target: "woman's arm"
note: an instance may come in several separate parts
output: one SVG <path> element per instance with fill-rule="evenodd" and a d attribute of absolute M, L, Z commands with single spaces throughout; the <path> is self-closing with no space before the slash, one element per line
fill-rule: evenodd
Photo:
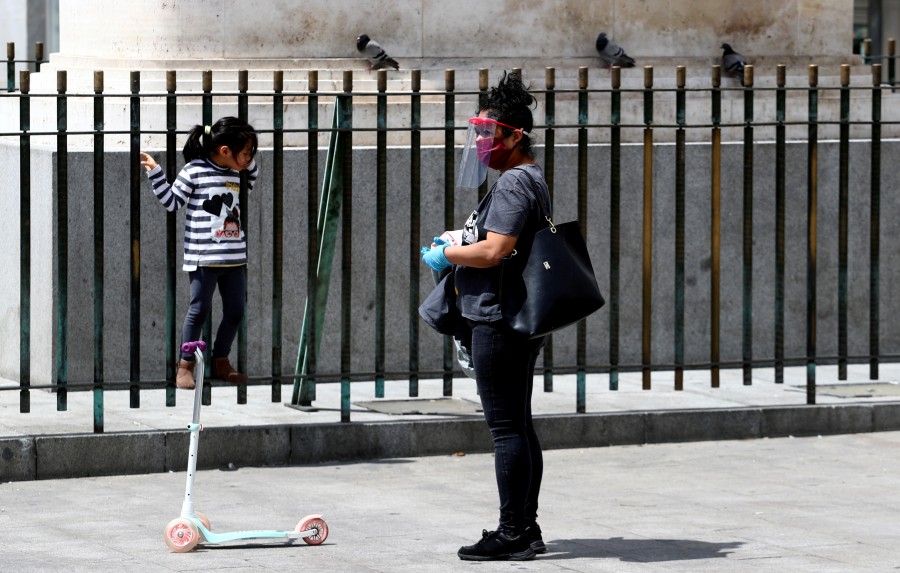
<path fill-rule="evenodd" d="M 485 240 L 469 245 L 449 246 L 444 249 L 444 254 L 448 261 L 458 265 L 476 268 L 487 268 L 499 265 L 503 257 L 507 256 L 513 251 L 518 238 L 511 235 L 505 235 L 488 231 Z"/>

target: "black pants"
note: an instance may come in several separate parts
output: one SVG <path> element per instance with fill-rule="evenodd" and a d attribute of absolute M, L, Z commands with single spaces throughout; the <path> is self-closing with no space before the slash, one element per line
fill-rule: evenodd
<path fill-rule="evenodd" d="M 182 343 L 201 340 L 203 326 L 212 307 L 213 294 L 217 286 L 221 297 L 223 315 L 216 334 L 211 354 L 215 358 L 228 356 L 244 314 L 246 299 L 246 266 L 229 266 L 227 267 L 199 267 L 194 271 L 189 272 L 191 297 L 188 312 L 183 324 Z M 193 361 L 195 356 L 182 353 L 182 359 Z"/>
<path fill-rule="evenodd" d="M 501 323 L 472 323 L 471 351 L 476 375 L 476 381 L 486 421 L 490 429 L 494 445 L 496 478 L 500 501 L 500 526 L 517 534 L 536 521 L 543 466 L 541 447 L 533 426 L 531 403 L 535 363 L 544 342 L 543 338 L 529 340 L 514 333 Z"/>

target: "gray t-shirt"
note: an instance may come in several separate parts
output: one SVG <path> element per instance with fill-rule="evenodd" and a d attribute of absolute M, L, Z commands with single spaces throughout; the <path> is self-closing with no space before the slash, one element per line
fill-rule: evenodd
<path fill-rule="evenodd" d="M 508 170 L 501 175 L 467 220 L 463 230 L 462 241 L 464 245 L 484 240 L 488 231 L 517 237 L 513 268 L 518 267 L 520 272 L 528 258 L 535 233 L 547 225 L 541 214 L 551 215 L 549 192 L 540 166 L 530 164 Z M 499 300 L 499 288 L 502 265 L 488 268 L 456 267 L 454 279 L 457 291 L 457 304 L 462 317 L 479 322 L 492 322 L 502 318 Z M 537 202 L 538 198 L 541 202 L 541 208 Z M 507 273 L 511 267 L 507 263 Z"/>

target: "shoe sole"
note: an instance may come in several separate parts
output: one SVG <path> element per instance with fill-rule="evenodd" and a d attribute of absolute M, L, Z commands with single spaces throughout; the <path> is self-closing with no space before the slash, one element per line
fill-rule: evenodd
<path fill-rule="evenodd" d="M 458 556 L 461 560 L 476 561 L 501 561 L 505 560 L 512 561 L 521 561 L 530 560 L 535 557 L 535 552 L 530 546 L 527 550 L 515 553 L 507 554 L 503 554 L 495 556 L 491 556 L 469 555 L 458 552 Z"/>

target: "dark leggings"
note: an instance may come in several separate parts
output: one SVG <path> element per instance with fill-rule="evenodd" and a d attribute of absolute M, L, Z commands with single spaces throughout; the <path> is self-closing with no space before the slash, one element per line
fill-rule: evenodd
<path fill-rule="evenodd" d="M 216 358 L 229 356 L 233 342 L 244 314 L 246 298 L 246 266 L 230 266 L 226 267 L 200 267 L 189 273 L 191 295 L 189 308 L 183 324 L 182 342 L 201 340 L 202 328 L 211 309 L 213 294 L 217 286 L 221 297 L 223 315 L 216 334 L 211 355 Z M 182 353 L 182 359 L 193 361 L 195 355 Z"/>
<path fill-rule="evenodd" d="M 501 323 L 473 323 L 471 349 L 476 375 L 476 381 L 486 421 L 490 429 L 494 445 L 496 478 L 500 501 L 500 527 L 518 534 L 523 528 L 536 522 L 543 467 L 541 447 L 533 426 L 531 404 L 535 363 L 544 342 L 543 338 L 529 340 L 512 332 Z"/>

